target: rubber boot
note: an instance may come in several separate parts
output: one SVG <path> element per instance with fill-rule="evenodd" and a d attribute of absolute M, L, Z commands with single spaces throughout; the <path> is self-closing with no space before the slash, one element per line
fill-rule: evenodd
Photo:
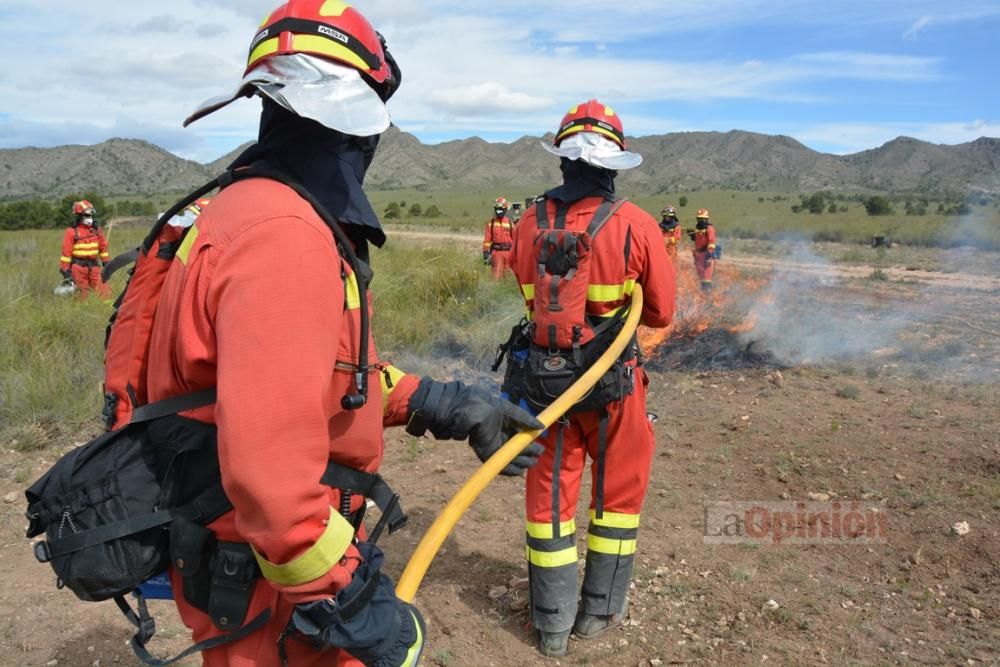
<path fill-rule="evenodd" d="M 628 597 L 626 598 L 622 611 L 618 614 L 607 616 L 589 614 L 581 612 L 577 617 L 575 621 L 572 633 L 577 639 L 588 640 L 599 637 L 609 630 L 621 624 L 628 615 L 629 603 Z"/>
<path fill-rule="evenodd" d="M 542 654 L 549 657 L 563 657 L 567 653 L 570 630 L 560 632 L 552 632 L 538 631 L 539 637 L 539 649 Z"/>

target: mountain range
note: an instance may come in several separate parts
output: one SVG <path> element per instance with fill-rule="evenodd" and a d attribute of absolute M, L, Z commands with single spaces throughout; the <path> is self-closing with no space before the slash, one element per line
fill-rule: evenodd
<path fill-rule="evenodd" d="M 812 150 L 794 139 L 735 130 L 728 132 L 687 132 L 633 138 L 629 147 L 645 157 L 642 167 L 621 173 L 620 186 L 635 192 L 649 193 L 710 188 L 752 190 L 808 191 L 812 190 L 922 192 L 981 190 L 1000 193 L 1000 139 L 985 137 L 959 145 L 937 145 L 902 136 L 874 149 L 848 155 L 833 155 Z M 142 140 L 114 139 L 92 146 L 0 149 L 0 199 L 60 196 L 65 193 L 92 190 L 105 195 L 149 195 L 186 191 L 202 184 L 227 166 L 246 145 L 206 165 L 186 160 Z M 431 145 L 393 127 L 384 135 L 365 186 L 377 190 L 411 188 L 435 190 L 496 187 L 539 187 L 559 181 L 559 161 L 540 147 L 540 141 L 551 141 L 552 137 L 524 137 L 512 143 L 491 143 L 477 137 Z"/>

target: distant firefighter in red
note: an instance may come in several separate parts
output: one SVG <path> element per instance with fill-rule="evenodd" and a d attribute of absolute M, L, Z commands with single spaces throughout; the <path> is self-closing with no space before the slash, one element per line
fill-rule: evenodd
<path fill-rule="evenodd" d="M 508 216 L 509 204 L 505 198 L 499 196 L 494 202 L 494 217 L 487 223 L 484 231 L 483 252 L 484 263 L 492 266 L 492 275 L 495 280 L 499 280 L 509 267 L 512 244 L 512 237 L 513 223 Z"/>
<path fill-rule="evenodd" d="M 712 286 L 716 256 L 716 231 L 710 220 L 710 214 L 709 209 L 698 209 L 696 216 L 696 228 L 688 233 L 694 244 L 693 253 L 695 268 L 703 290 L 710 290 Z"/>
<path fill-rule="evenodd" d="M 663 237 L 668 256 L 676 263 L 678 247 L 682 237 L 682 230 L 679 225 L 679 221 L 674 207 L 667 205 L 661 213 L 661 220 L 659 224 Z"/>

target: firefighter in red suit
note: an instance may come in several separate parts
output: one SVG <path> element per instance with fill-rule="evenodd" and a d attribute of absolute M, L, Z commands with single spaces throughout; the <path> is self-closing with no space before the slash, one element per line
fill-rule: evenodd
<path fill-rule="evenodd" d="M 666 250 L 668 255 L 672 261 L 676 262 L 679 245 L 682 237 L 682 230 L 679 225 L 679 221 L 675 209 L 671 206 L 666 206 L 661 213 L 660 227 L 663 237 Z"/>
<path fill-rule="evenodd" d="M 500 197 L 495 200 L 494 207 L 494 217 L 486 224 L 482 249 L 484 262 L 492 266 L 492 275 L 495 280 L 501 279 L 505 271 L 509 269 L 513 223 L 508 216 L 509 204 L 505 198 Z"/>
<path fill-rule="evenodd" d="M 477 387 L 410 376 L 380 360 L 370 339 L 370 382 L 383 391 L 366 401 L 355 403 L 361 324 L 359 282 L 315 208 L 285 184 L 256 177 L 223 188 L 187 234 L 166 277 L 152 333 L 149 360 L 149 401 L 216 386 L 217 403 L 183 415 L 216 424 L 222 483 L 234 509 L 208 525 L 216 539 L 207 544 L 209 563 L 217 563 L 226 544 L 249 545 L 256 578 L 247 597 L 245 620 L 271 610 L 265 627 L 203 653 L 205 666 L 258 667 L 333 665 L 416 665 L 427 631 L 417 609 L 396 599 L 390 579 L 376 569 L 382 555 L 347 518 L 364 506 L 365 499 L 319 482 L 329 461 L 370 474 L 379 468 L 383 455 L 383 426 L 404 423 L 411 434 L 468 440 L 483 461 L 505 440 L 503 430 L 541 426 L 530 416 Z M 258 142 L 236 159 L 233 168 L 254 167 L 279 171 L 306 190 L 338 221 L 361 260 L 367 261 L 369 245 L 381 246 L 386 238 L 361 186 L 381 134 L 391 125 L 385 103 L 400 84 L 400 72 L 381 37 L 357 10 L 330 0 L 290 0 L 270 14 L 255 37 L 244 79 L 232 96 L 206 102 L 185 125 L 242 97 L 259 95 L 263 100 Z M 176 562 L 171 574 L 178 610 L 197 641 L 227 635 L 219 620 L 198 604 L 227 594 L 214 581 L 187 579 Z M 504 471 L 516 475 L 536 460 L 538 448 L 528 450 Z M 187 584 L 212 587 L 188 594 Z M 363 592 L 344 600 L 349 590 Z"/>
<path fill-rule="evenodd" d="M 623 359 L 630 383 L 623 398 L 594 411 L 575 413 L 547 430 L 538 440 L 545 448 L 538 465 L 529 470 L 526 482 L 527 546 L 531 593 L 531 620 L 539 632 L 540 652 L 550 656 L 565 655 L 571 630 L 579 639 L 595 638 L 621 621 L 626 612 L 641 509 L 648 484 L 655 438 L 646 411 L 647 376 L 638 364 L 633 342 Z M 614 196 L 614 178 L 619 170 L 638 166 L 642 157 L 628 151 L 620 118 L 612 109 L 593 99 L 570 110 L 557 130 L 554 145 L 542 145 L 560 158 L 564 184 L 547 192 L 522 217 L 514 231 L 513 268 L 526 302 L 529 317 L 539 321 L 533 282 L 540 269 L 536 240 L 540 216 L 568 230 L 584 230 Z M 593 241 L 585 307 L 588 324 L 623 314 L 636 282 L 644 288 L 643 325 L 665 327 L 672 319 L 675 295 L 674 264 L 668 260 L 657 220 L 627 201 L 616 210 Z M 589 456 L 593 483 L 587 536 L 586 567 L 578 605 L 576 531 L 575 519 L 580 482 Z"/>
<path fill-rule="evenodd" d="M 690 233 L 693 243 L 693 255 L 696 272 L 700 281 L 701 288 L 706 291 L 711 290 L 713 283 L 714 267 L 716 256 L 716 231 L 710 220 L 710 214 L 709 209 L 698 209 L 696 216 L 696 228 Z"/>
<path fill-rule="evenodd" d="M 60 259 L 60 272 L 67 284 L 71 281 L 77 288 L 76 298 L 85 301 L 91 291 L 103 301 L 110 301 L 111 295 L 109 287 L 101 278 L 101 267 L 109 261 L 109 250 L 106 238 L 94 221 L 95 209 L 87 199 L 73 203 L 73 212 L 76 219 L 74 225 L 66 229 L 62 244 L 62 253 Z"/>

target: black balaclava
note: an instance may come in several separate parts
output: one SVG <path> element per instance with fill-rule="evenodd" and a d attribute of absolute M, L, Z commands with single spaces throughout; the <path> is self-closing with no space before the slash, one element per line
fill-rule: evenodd
<path fill-rule="evenodd" d="M 572 204 L 588 196 L 601 196 L 607 198 L 613 197 L 615 190 L 614 180 L 617 175 L 617 171 L 594 166 L 580 160 L 570 160 L 566 158 L 561 158 L 560 166 L 563 176 L 563 184 L 550 190 L 545 193 L 546 197 L 559 200 L 567 204 Z"/>
<path fill-rule="evenodd" d="M 704 229 L 708 227 L 710 223 L 710 221 L 705 219 L 698 219 L 696 223 L 696 228 L 699 229 Z"/>
<path fill-rule="evenodd" d="M 663 217 L 661 220 L 661 226 L 665 229 L 672 229 L 679 224 L 679 220 L 675 217 Z"/>
<path fill-rule="evenodd" d="M 254 165 L 283 172 L 299 183 L 322 204 L 341 223 L 345 233 L 356 245 L 356 252 L 361 259 L 367 261 L 367 241 L 381 248 L 386 238 L 378 218 L 362 188 L 365 174 L 373 158 L 380 136 L 356 137 L 328 128 L 313 120 L 298 116 L 265 97 L 261 116 L 258 142 L 246 150 L 230 165 L 230 169 Z"/>

